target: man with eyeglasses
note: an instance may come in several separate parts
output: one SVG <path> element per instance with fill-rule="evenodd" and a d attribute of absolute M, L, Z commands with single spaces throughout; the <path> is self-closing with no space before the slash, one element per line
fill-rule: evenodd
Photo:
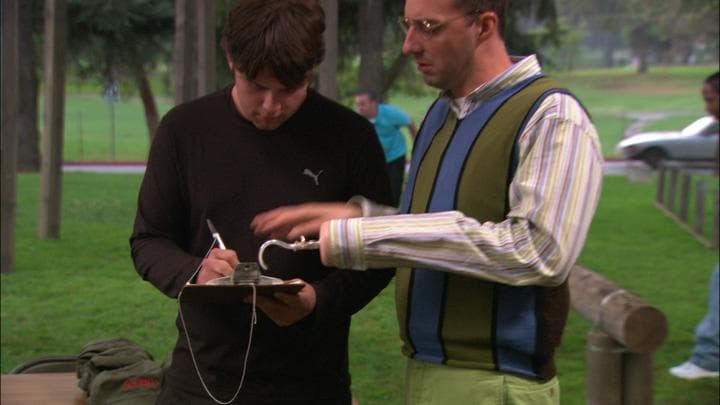
<path fill-rule="evenodd" d="M 599 199 L 602 177 L 602 156 L 596 130 L 580 103 L 558 83 L 543 75 L 535 55 L 516 60 L 509 56 L 502 34 L 507 12 L 506 0 L 407 0 L 401 24 L 407 30 L 402 52 L 412 56 L 426 83 L 443 91 L 427 112 L 416 142 L 400 215 L 359 196 L 347 203 L 303 205 L 278 209 L 256 217 L 253 223 L 256 233 L 292 238 L 319 232 L 322 261 L 330 266 L 360 270 L 396 265 L 396 303 L 404 354 L 408 357 L 405 385 L 407 404 L 560 404 L 560 395 L 554 360 L 569 311 L 568 275 L 582 248 Z"/>

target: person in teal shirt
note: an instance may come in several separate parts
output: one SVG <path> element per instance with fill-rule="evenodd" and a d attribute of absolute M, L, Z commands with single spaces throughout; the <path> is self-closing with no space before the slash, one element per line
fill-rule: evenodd
<path fill-rule="evenodd" d="M 358 112 L 372 122 L 384 150 L 388 174 L 391 182 L 393 203 L 398 206 L 405 174 L 407 144 L 402 132 L 402 127 L 407 127 L 413 140 L 417 131 L 414 123 L 408 114 L 390 104 L 380 103 L 377 97 L 370 91 L 359 91 L 355 99 Z"/>

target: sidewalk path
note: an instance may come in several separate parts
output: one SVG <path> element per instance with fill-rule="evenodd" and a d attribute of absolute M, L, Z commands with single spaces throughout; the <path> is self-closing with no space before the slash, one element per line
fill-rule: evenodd
<path fill-rule="evenodd" d="M 144 173 L 145 169 L 145 162 L 123 162 L 119 163 L 113 162 L 69 162 L 62 165 L 63 172 L 85 172 L 108 173 Z"/>
<path fill-rule="evenodd" d="M 145 163 L 141 162 L 126 162 L 120 163 L 106 162 L 92 162 L 86 163 L 72 162 L 63 164 L 63 172 L 84 172 L 107 173 L 144 173 L 145 169 Z M 605 175 L 622 175 L 627 173 L 627 171 L 639 165 L 644 166 L 640 162 L 620 160 L 606 160 L 603 169 Z"/>

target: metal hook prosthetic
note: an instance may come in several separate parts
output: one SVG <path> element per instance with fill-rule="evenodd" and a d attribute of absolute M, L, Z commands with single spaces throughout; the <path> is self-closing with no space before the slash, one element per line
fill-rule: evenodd
<path fill-rule="evenodd" d="M 269 240 L 263 243 L 260 248 L 258 254 L 258 263 L 263 270 L 267 270 L 268 267 L 264 259 L 264 253 L 267 248 L 274 245 L 285 249 L 294 251 L 305 250 L 317 250 L 320 248 L 320 244 L 318 240 L 306 240 L 304 236 L 301 236 L 299 241 L 289 243 L 276 239 Z"/>

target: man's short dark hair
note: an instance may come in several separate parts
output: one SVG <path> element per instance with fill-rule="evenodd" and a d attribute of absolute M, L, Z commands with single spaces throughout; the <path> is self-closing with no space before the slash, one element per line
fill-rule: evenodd
<path fill-rule="evenodd" d="M 381 102 L 380 101 L 377 95 L 374 91 L 370 90 L 361 90 L 356 93 L 356 95 L 360 96 L 361 95 L 366 95 L 370 101 L 379 102 Z"/>
<path fill-rule="evenodd" d="M 494 12 L 498 18 L 498 31 L 502 38 L 504 32 L 507 18 L 508 0 L 455 0 L 455 6 L 460 10 L 466 13 L 470 13 L 478 11 L 481 12 Z"/>
<path fill-rule="evenodd" d="M 296 88 L 308 80 L 313 69 L 321 63 L 325 52 L 323 34 L 325 27 L 325 16 L 322 8 L 317 0 L 241 0 L 235 8 L 230 11 L 221 38 L 221 45 L 237 70 L 244 74 L 249 80 L 254 80 L 263 69 L 268 68 L 279 82 L 289 88 Z"/>

